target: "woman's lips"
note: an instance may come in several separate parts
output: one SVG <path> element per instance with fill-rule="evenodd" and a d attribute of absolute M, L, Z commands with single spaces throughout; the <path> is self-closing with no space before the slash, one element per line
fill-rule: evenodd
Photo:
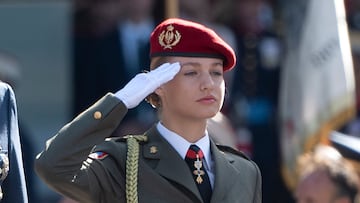
<path fill-rule="evenodd" d="M 208 104 L 212 104 L 212 103 L 216 102 L 216 98 L 213 96 L 205 96 L 207 97 L 203 97 L 197 100 L 197 102 L 202 103 Z"/>

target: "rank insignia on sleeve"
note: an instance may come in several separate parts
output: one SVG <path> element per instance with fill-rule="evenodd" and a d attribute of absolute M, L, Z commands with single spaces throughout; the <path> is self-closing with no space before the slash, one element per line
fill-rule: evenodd
<path fill-rule="evenodd" d="M 108 153 L 100 151 L 96 152 L 94 152 L 89 155 L 90 158 L 95 159 L 101 160 L 102 159 L 106 158 L 108 155 Z"/>

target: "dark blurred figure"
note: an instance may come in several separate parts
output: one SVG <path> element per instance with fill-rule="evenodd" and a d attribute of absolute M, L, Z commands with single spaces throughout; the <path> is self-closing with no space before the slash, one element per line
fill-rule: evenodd
<path fill-rule="evenodd" d="M 129 1 L 119 0 L 93 1 L 77 0 L 75 4 L 74 23 L 74 64 L 74 115 L 78 114 L 102 96 L 106 92 L 113 92 L 119 87 L 123 86 L 137 73 L 149 67 L 149 45 L 148 40 L 151 32 L 155 25 L 155 21 L 153 17 L 154 0 L 137 0 Z M 141 124 L 146 128 L 155 118 L 155 114 L 150 105 L 143 103 L 140 107 L 135 110 L 131 110 L 126 117 L 120 134 L 126 134 L 129 128 L 133 133 L 137 133 L 132 128 L 133 124 L 137 124 L 137 129 L 142 132 Z"/>
<path fill-rule="evenodd" d="M 350 29 L 356 30 L 360 31 L 360 1 L 356 0 L 345 0 L 345 3 L 347 15 L 347 21 Z"/>
<path fill-rule="evenodd" d="M 360 31 L 355 31 L 353 30 L 349 32 L 352 51 L 352 57 L 354 72 L 355 77 L 356 107 L 356 117 L 346 124 L 341 131 L 347 134 L 349 134 L 353 136 L 356 136 L 360 138 Z"/>
<path fill-rule="evenodd" d="M 237 147 L 236 135 L 232 126 L 228 118 L 227 118 L 220 112 L 212 118 L 208 120 L 207 127 L 210 137 L 217 143 L 222 145 L 226 145 L 236 149 Z"/>
<path fill-rule="evenodd" d="M 277 108 L 282 46 L 282 40 L 275 26 L 274 19 L 274 5 L 270 1 L 262 0 L 233 0 L 233 3 L 229 4 L 228 16 L 223 17 L 229 24 L 236 35 L 238 52 L 237 50 L 238 67 L 235 71 L 232 86 L 228 88 L 229 97 L 223 109 L 223 113 L 228 116 L 236 130 L 239 139 L 247 142 L 251 142 L 252 147 L 250 152 L 252 157 L 259 166 L 263 175 L 263 203 L 292 202 L 291 194 L 287 189 L 282 179 L 279 146 L 279 139 L 277 125 Z"/>
<path fill-rule="evenodd" d="M 5 203 L 28 203 L 27 189 L 23 164 L 22 152 L 19 133 L 16 102 L 15 95 L 11 86 L 4 82 L 0 81 L 0 154 L 0 184 L 1 188 L 0 195 L 0 202 Z"/>
<path fill-rule="evenodd" d="M 21 170 L 24 170 L 25 177 L 27 190 L 28 194 L 27 197 L 29 202 L 34 203 L 39 202 L 39 193 L 36 188 L 36 176 L 33 169 L 33 161 L 36 155 L 35 153 L 33 140 L 30 133 L 27 129 L 25 124 L 22 122 L 21 115 L 16 115 L 18 132 L 20 139 L 21 148 L 22 156 L 22 161 Z M 2 51 L 0 54 L 0 80 L 10 85 L 12 90 L 16 92 L 16 88 L 20 85 L 21 81 L 21 76 L 20 67 L 21 65 L 15 55 Z M 9 202 L 16 202 L 13 200 L 9 200 Z M 22 196 L 18 194 L 14 194 L 18 196 L 20 197 Z"/>
<path fill-rule="evenodd" d="M 297 203 L 305 203 L 309 202 L 316 203 L 355 203 L 359 202 L 358 196 L 359 192 L 359 178 L 354 167 L 333 147 L 324 145 L 320 145 L 315 148 L 314 152 L 310 152 L 302 155 L 298 160 L 299 180 L 294 193 L 295 198 Z"/>
<path fill-rule="evenodd" d="M 235 36 L 233 32 L 227 25 L 217 21 L 218 15 L 223 15 L 226 10 L 220 10 L 221 6 L 220 5 L 221 2 L 225 2 L 227 1 L 200 0 L 195 1 L 191 0 L 180 0 L 179 3 L 179 17 L 185 19 L 201 23 L 215 30 L 232 48 L 236 50 L 236 41 Z M 218 10 L 217 13 L 213 11 Z"/>

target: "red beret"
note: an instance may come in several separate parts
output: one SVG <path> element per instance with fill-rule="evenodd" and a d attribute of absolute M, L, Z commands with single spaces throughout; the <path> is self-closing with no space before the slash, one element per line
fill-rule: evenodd
<path fill-rule="evenodd" d="M 201 57 L 220 58 L 224 60 L 224 71 L 232 69 L 236 62 L 236 57 L 233 49 L 212 30 L 200 24 L 193 22 L 176 18 L 171 18 L 164 21 L 157 26 L 151 34 L 150 43 L 150 57 L 161 56 L 173 56 L 196 57 Z"/>

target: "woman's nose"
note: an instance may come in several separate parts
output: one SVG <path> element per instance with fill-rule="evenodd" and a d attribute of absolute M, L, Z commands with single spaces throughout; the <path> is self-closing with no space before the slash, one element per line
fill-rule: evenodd
<path fill-rule="evenodd" d="M 200 79 L 201 81 L 201 90 L 205 90 L 208 89 L 213 88 L 214 82 L 214 81 L 210 74 L 206 73 L 208 74 L 202 74 Z"/>

